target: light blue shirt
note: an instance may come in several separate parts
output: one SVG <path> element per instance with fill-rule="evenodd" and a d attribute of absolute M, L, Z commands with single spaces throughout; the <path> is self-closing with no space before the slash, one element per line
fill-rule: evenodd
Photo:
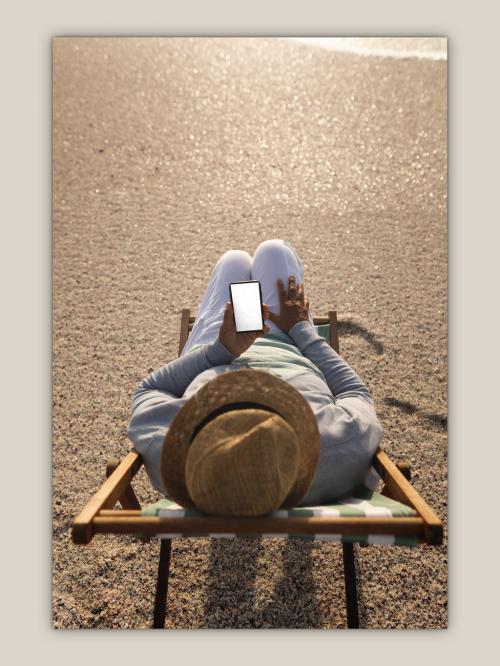
<path fill-rule="evenodd" d="M 161 451 L 167 430 L 175 415 L 200 387 L 221 373 L 247 367 L 265 370 L 288 382 L 302 394 L 310 405 L 318 423 L 320 435 L 320 455 L 315 475 L 307 494 L 299 504 L 304 505 L 322 504 L 349 493 L 362 483 L 373 489 L 380 478 L 370 464 L 381 439 L 382 432 L 369 391 L 355 372 L 317 331 L 309 321 L 302 321 L 294 325 L 287 334 L 280 332 L 257 338 L 250 348 L 238 357 L 230 352 L 218 339 L 210 343 L 194 346 L 190 351 L 147 376 L 137 387 L 132 397 L 132 415 L 127 434 L 144 460 L 146 470 L 153 486 L 164 495 L 165 491 L 160 472 Z"/>

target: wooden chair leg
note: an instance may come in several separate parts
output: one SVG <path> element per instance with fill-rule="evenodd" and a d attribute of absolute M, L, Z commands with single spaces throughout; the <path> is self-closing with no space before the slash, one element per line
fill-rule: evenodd
<path fill-rule="evenodd" d="M 159 628 L 164 629 L 165 625 L 168 584 L 171 554 L 171 539 L 162 539 L 161 542 L 156 591 L 154 611 L 153 628 Z"/>
<path fill-rule="evenodd" d="M 141 510 L 140 504 L 135 494 L 131 485 L 129 484 L 126 488 L 122 495 L 119 499 L 119 501 L 123 509 Z M 106 477 L 108 478 L 118 466 L 120 461 L 116 459 L 110 459 L 107 464 L 106 469 Z"/>
<path fill-rule="evenodd" d="M 359 628 L 359 617 L 357 595 L 356 575 L 354 557 L 354 544 L 346 542 L 342 544 L 343 552 L 344 575 L 345 587 L 347 618 L 347 624 L 348 628 Z"/>

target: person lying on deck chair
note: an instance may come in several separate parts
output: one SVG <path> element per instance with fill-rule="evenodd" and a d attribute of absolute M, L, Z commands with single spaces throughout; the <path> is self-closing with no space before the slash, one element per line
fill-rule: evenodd
<path fill-rule="evenodd" d="M 276 239 L 261 242 L 253 256 L 241 250 L 228 250 L 216 262 L 190 335 L 179 357 L 150 374 L 137 386 L 132 399 L 132 416 L 126 432 L 143 461 L 153 487 L 183 506 L 218 515 L 262 515 L 278 509 L 325 504 L 346 495 L 362 484 L 374 489 L 379 478 L 370 464 L 383 434 L 370 393 L 357 374 L 315 329 L 305 292 L 303 266 L 293 246 L 284 240 Z M 230 282 L 259 280 L 262 292 L 263 331 L 236 333 L 232 304 L 227 300 Z"/>

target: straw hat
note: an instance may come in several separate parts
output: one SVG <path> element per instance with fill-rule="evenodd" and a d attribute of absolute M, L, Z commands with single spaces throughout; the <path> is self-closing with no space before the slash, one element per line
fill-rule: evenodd
<path fill-rule="evenodd" d="M 227 371 L 208 382 L 197 391 L 175 416 L 165 437 L 161 458 L 161 472 L 167 495 L 182 506 L 199 509 L 209 514 L 250 516 L 263 515 L 279 508 L 290 508 L 296 506 L 306 494 L 315 474 L 320 448 L 319 428 L 308 401 L 290 384 L 266 371 L 243 368 L 236 371 Z"/>

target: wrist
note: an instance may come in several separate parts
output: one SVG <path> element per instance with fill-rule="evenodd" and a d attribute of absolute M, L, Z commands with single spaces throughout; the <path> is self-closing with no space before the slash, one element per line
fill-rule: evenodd
<path fill-rule="evenodd" d="M 219 365 L 228 364 L 238 356 L 229 349 L 225 345 L 220 338 L 218 338 L 212 342 L 207 344 L 207 356 L 212 365 Z"/>
<path fill-rule="evenodd" d="M 308 346 L 312 342 L 318 339 L 323 339 L 309 320 L 301 320 L 303 321 L 296 322 L 293 327 L 289 329 L 288 335 L 292 338 L 297 347 L 301 350 Z"/>
<path fill-rule="evenodd" d="M 294 323 L 289 329 L 287 333 L 289 336 L 293 330 L 300 330 L 303 328 L 308 328 L 300 325 L 305 324 L 307 324 L 313 328 L 308 318 L 304 320 L 300 320 Z"/>

